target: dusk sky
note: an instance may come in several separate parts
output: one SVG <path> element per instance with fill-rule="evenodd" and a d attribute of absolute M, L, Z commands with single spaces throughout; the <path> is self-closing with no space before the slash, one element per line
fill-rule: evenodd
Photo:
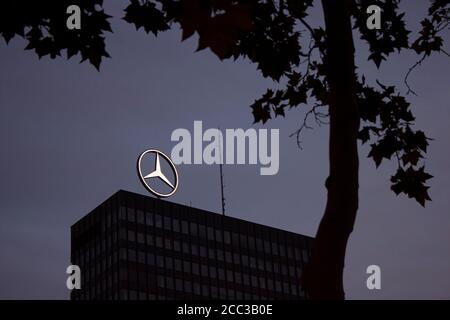
<path fill-rule="evenodd" d="M 287 112 L 286 117 L 270 121 L 265 125 L 254 125 L 249 105 L 269 88 L 276 88 L 276 84 L 262 76 L 253 64 L 244 59 L 220 61 L 209 49 L 195 53 L 197 37 L 180 43 L 181 31 L 175 28 L 156 37 L 139 31 L 121 19 L 127 1 L 105 1 L 106 12 L 115 17 L 111 21 L 114 33 L 107 34 L 107 49 L 112 58 L 103 61 L 100 73 L 87 63 L 78 64 L 79 58 L 38 59 L 34 53 L 23 50 L 26 41 L 16 38 L 8 44 L 0 40 L 0 263 L 0 299 L 65 299 L 69 297 L 65 271 L 70 262 L 70 226 L 119 189 L 148 194 L 136 174 L 136 160 L 144 149 L 156 148 L 169 154 L 175 143 L 170 141 L 171 132 L 179 127 L 193 131 L 194 120 L 203 120 L 203 128 L 280 128 L 280 165 L 278 175 L 260 176 L 259 165 L 224 165 L 226 208 L 227 215 L 314 237 L 325 207 L 326 193 L 324 182 L 328 173 L 328 126 L 304 131 L 301 150 L 289 135 L 301 125 L 305 109 L 301 107 Z M 384 161 L 378 170 L 371 159 L 367 159 L 368 146 L 360 147 L 360 205 L 355 227 L 349 241 L 344 281 L 347 299 L 450 299 L 450 293 L 450 116 L 449 57 L 433 55 L 411 75 L 410 82 L 419 96 L 408 95 L 417 119 L 415 128 L 423 130 L 432 138 L 425 164 L 434 178 L 430 180 L 432 201 L 425 208 L 404 196 L 396 196 L 390 189 L 390 177 L 395 171 L 396 163 Z M 218 165 L 179 165 L 180 184 L 178 192 L 167 200 L 215 212 L 221 211 Z M 355 35 L 358 69 L 372 80 L 379 79 L 384 83 L 396 84 L 404 94 L 403 76 L 418 57 L 411 54 L 394 55 L 380 70 L 366 60 L 366 45 Z M 408 24 L 416 31 L 427 10 L 428 1 L 404 1 Z M 381 290 L 368 290 L 366 286 L 366 267 L 373 264 L 381 266 Z M 323 25 L 319 1 L 309 21 L 315 26 Z M 450 42 L 449 31 L 443 37 Z"/>

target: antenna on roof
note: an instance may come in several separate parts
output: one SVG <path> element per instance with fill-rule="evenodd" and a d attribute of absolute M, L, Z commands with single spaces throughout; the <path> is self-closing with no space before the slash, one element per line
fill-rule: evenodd
<path fill-rule="evenodd" d="M 220 179 L 221 197 L 221 201 L 222 215 L 225 215 L 225 199 L 224 194 L 223 171 L 223 167 L 222 148 L 222 144 L 221 137 L 223 136 L 219 136 L 219 161 Z"/>
<path fill-rule="evenodd" d="M 220 174 L 221 190 L 221 194 L 222 210 L 222 214 L 225 215 L 225 206 L 224 189 L 223 178 L 222 163 L 220 163 Z"/>

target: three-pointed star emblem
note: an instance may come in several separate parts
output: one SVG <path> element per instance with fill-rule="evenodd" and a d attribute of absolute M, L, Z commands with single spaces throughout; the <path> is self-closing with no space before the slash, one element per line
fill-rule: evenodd
<path fill-rule="evenodd" d="M 137 165 L 138 173 L 140 178 L 146 189 L 156 196 L 159 197 L 167 197 L 172 195 L 176 192 L 178 185 L 178 174 L 175 166 L 169 157 L 162 152 L 154 149 L 150 149 L 143 152 L 139 157 Z M 153 153 L 155 154 L 155 169 L 150 173 L 146 175 L 142 175 L 142 161 L 145 156 Z M 158 178 L 170 187 L 171 191 L 167 193 L 160 192 L 155 190 L 154 188 L 150 186 L 151 178 Z M 169 165 L 172 171 L 172 174 L 174 178 L 173 184 L 162 171 L 161 166 L 160 159 L 163 158 Z"/>
<path fill-rule="evenodd" d="M 175 188 L 174 186 L 161 171 L 160 162 L 159 153 L 156 153 L 156 159 L 155 166 L 155 170 L 149 174 L 143 177 L 144 179 L 151 178 L 159 178 L 163 181 L 173 189 Z"/>

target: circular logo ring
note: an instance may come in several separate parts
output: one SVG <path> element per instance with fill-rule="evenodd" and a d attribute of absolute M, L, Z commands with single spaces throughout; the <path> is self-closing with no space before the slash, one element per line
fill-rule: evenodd
<path fill-rule="evenodd" d="M 137 164 L 137 169 L 139 177 L 145 188 L 150 192 L 156 196 L 160 198 L 168 197 L 174 194 L 177 190 L 179 182 L 177 169 L 171 159 L 167 155 L 160 151 L 155 149 L 150 149 L 141 153 L 138 159 Z M 149 153 L 155 153 L 156 157 L 155 162 L 155 170 L 148 175 L 144 176 L 141 169 L 141 162 L 144 156 Z M 150 178 L 154 178 L 158 177 L 171 187 L 172 191 L 168 193 L 162 193 L 158 192 L 149 186 L 146 179 Z M 171 184 L 162 172 L 160 167 L 159 160 L 160 155 L 168 162 L 171 168 L 173 174 L 175 178 L 174 184 Z"/>

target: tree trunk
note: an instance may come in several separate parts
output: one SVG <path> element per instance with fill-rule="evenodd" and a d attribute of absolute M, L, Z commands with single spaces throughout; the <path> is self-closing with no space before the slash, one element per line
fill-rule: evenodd
<path fill-rule="evenodd" d="M 353 228 L 358 207 L 358 166 L 357 138 L 359 127 L 359 114 L 356 100 L 354 50 L 350 12 L 351 0 L 321 0 L 325 19 L 327 51 L 325 57 L 325 64 L 329 89 L 330 138 L 329 145 L 329 154 L 330 172 L 326 182 L 327 194 L 327 202 L 325 212 L 318 229 L 310 261 L 304 271 L 302 279 L 303 285 L 310 299 L 327 299 L 340 300 L 345 299 L 343 284 L 343 274 L 346 248 L 348 240 Z"/>

